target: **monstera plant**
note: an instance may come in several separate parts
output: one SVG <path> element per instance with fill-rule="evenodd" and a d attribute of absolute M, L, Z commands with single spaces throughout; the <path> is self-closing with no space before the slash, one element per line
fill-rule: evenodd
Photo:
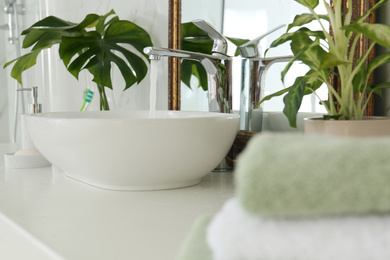
<path fill-rule="evenodd" d="M 181 49 L 183 50 L 207 54 L 212 54 L 213 41 L 208 35 L 208 34 L 200 29 L 191 22 L 182 23 L 181 28 Z M 181 64 L 181 79 L 187 86 L 191 86 L 191 77 L 196 77 L 198 81 L 198 86 L 196 87 L 200 87 L 205 91 L 209 90 L 208 89 L 207 73 L 203 66 L 200 62 L 193 60 L 186 59 L 182 59 Z M 236 46 L 235 56 L 239 56 L 239 52 L 237 47 L 249 41 L 248 39 L 243 39 L 225 36 L 232 44 Z"/>
<path fill-rule="evenodd" d="M 111 71 L 113 63 L 118 67 L 125 82 L 124 90 L 143 80 L 147 73 L 148 69 L 147 62 L 149 62 L 149 57 L 143 53 L 143 47 L 152 46 L 152 42 L 148 33 L 143 29 L 134 23 L 126 20 L 120 20 L 113 10 L 105 15 L 88 14 L 81 23 L 77 23 L 69 22 L 53 16 L 50 16 L 41 20 L 22 32 L 25 37 L 23 43 L 23 48 L 31 48 L 30 52 L 5 64 L 4 68 L 14 63 L 11 73 L 12 77 L 22 84 L 22 73 L 36 64 L 36 60 L 41 51 L 48 49 L 55 45 L 59 45 L 59 55 L 68 71 L 77 79 L 82 70 L 86 70 L 93 75 L 93 80 L 97 85 L 100 96 L 100 110 L 109 110 L 109 105 L 106 95 L 105 88 L 112 89 Z M 127 45 L 135 47 L 136 53 L 124 47 Z M 141 55 L 145 56 L 144 60 Z"/>

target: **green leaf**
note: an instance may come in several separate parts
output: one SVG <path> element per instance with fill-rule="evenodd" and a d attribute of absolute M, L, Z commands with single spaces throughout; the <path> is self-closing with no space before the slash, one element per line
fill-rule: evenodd
<path fill-rule="evenodd" d="M 230 41 L 234 44 L 234 45 L 238 47 L 250 41 L 249 39 L 245 39 L 230 37 L 225 37 Z M 234 55 L 236 56 L 239 56 L 240 54 L 238 49 L 237 47 Z"/>
<path fill-rule="evenodd" d="M 181 79 L 185 85 L 186 84 L 190 89 L 191 87 L 191 77 L 194 76 L 198 79 L 199 85 L 198 83 L 198 87 L 202 87 L 203 90 L 207 91 L 208 88 L 207 73 L 205 69 L 201 63 L 197 61 L 193 60 L 191 60 L 183 59 L 181 63 Z"/>
<path fill-rule="evenodd" d="M 188 23 L 182 23 L 181 26 L 181 30 L 182 36 L 181 34 L 182 39 L 188 37 L 204 37 L 209 38 L 208 34 L 191 22 L 186 22 Z"/>
<path fill-rule="evenodd" d="M 107 61 L 107 59 L 102 59 L 102 57 L 98 57 L 101 55 L 98 55 L 93 58 L 90 61 L 86 66 L 86 67 L 90 73 L 94 76 L 93 81 L 94 82 L 99 85 L 112 89 L 111 75 L 111 62 Z"/>
<path fill-rule="evenodd" d="M 102 19 L 102 17 L 96 14 L 88 14 L 83 20 L 82 22 L 78 24 L 73 28 L 72 29 L 76 31 L 82 30 L 89 27 L 93 27 L 94 24 L 98 22 L 98 21 Z M 107 16 L 107 15 L 112 14 L 112 11 L 110 12 L 104 16 L 103 17 Z"/>
<path fill-rule="evenodd" d="M 297 77 L 297 78 L 294 83 L 290 88 L 288 93 L 284 96 L 283 101 L 285 105 L 283 112 L 285 114 L 289 121 L 290 126 L 295 128 L 297 127 L 296 122 L 297 118 L 297 114 L 302 102 L 303 97 L 305 92 L 306 78 L 304 77 Z"/>
<path fill-rule="evenodd" d="M 71 74 L 77 78 L 80 70 L 86 68 L 92 73 L 94 77 L 93 81 L 100 85 L 112 88 L 111 75 L 110 71 L 111 67 L 111 63 L 114 63 L 119 69 L 123 78 L 125 79 L 126 84 L 124 89 L 127 89 L 137 82 L 139 83 L 146 75 L 147 71 L 147 67 L 144 61 L 137 55 L 120 45 L 125 44 L 132 46 L 145 56 L 141 51 L 148 46 L 152 46 L 150 36 L 140 27 L 129 21 L 122 21 L 118 20 L 113 22 L 108 26 L 105 34 L 103 37 L 96 31 L 89 32 L 80 37 L 63 37 L 59 51 L 60 55 Z M 123 57 L 114 54 L 113 51 L 120 53 Z M 85 64 L 88 64 L 83 68 L 81 67 Z M 82 49 L 82 54 L 79 54 Z"/>
<path fill-rule="evenodd" d="M 353 90 L 354 93 L 360 93 L 364 90 L 362 88 L 364 87 L 366 79 L 369 74 L 367 72 L 366 66 L 360 66 L 359 69 L 354 77 L 352 82 Z M 364 57 L 360 57 L 356 62 L 356 64 L 359 64 L 363 58 Z"/>
<path fill-rule="evenodd" d="M 290 90 L 290 86 L 289 88 L 285 88 L 279 91 L 269 95 L 265 96 L 256 106 L 257 109 L 262 103 L 271 99 L 274 97 L 280 96 L 284 94 Z"/>
<path fill-rule="evenodd" d="M 210 54 L 213 46 L 213 40 L 203 31 L 191 22 L 186 23 L 182 23 L 181 28 L 182 29 L 181 36 L 181 49 L 183 50 L 201 53 Z M 195 76 L 199 82 L 199 86 L 206 90 L 208 89 L 207 73 L 202 65 L 198 61 L 190 60 L 183 59 L 181 65 L 181 79 L 186 85 L 190 87 L 190 81 L 192 76 Z"/>
<path fill-rule="evenodd" d="M 388 52 L 383 54 L 382 54 L 374 58 L 368 65 L 367 74 L 369 75 L 377 68 L 381 66 L 389 63 L 390 61 L 390 52 Z"/>
<path fill-rule="evenodd" d="M 182 23 L 181 28 L 182 29 L 181 36 L 181 49 L 184 50 L 202 53 L 209 54 L 211 54 L 211 52 L 213 45 L 213 40 L 203 31 L 191 22 L 187 23 Z"/>
<path fill-rule="evenodd" d="M 32 50 L 42 50 L 47 48 L 51 48 L 51 46 L 57 44 L 61 43 L 62 39 L 62 36 L 63 38 L 65 34 L 61 32 L 57 32 L 53 31 L 54 32 L 45 32 L 35 44 Z"/>
<path fill-rule="evenodd" d="M 346 64 L 347 62 L 348 61 L 341 60 L 337 58 L 338 57 L 331 53 L 327 53 L 321 57 L 321 61 L 322 65 L 321 64 L 320 69 L 326 69 L 338 66 L 339 65 Z"/>
<path fill-rule="evenodd" d="M 355 23 L 359 23 L 364 21 L 372 12 L 376 10 L 388 1 L 389 0 L 382 0 L 378 2 L 375 5 L 363 15 L 355 20 Z"/>
<path fill-rule="evenodd" d="M 99 18 L 98 21 L 95 22 L 96 26 L 95 27 L 97 32 L 101 34 L 102 36 L 103 34 L 104 36 L 106 28 L 113 22 L 109 21 L 108 23 L 105 23 L 106 19 L 111 15 L 115 15 L 115 14 L 114 10 L 111 10 L 111 11 L 104 15 Z M 118 16 L 114 16 L 112 19 L 112 21 L 116 21 L 119 20 Z"/>
<path fill-rule="evenodd" d="M 230 37 L 225 37 L 235 45 L 238 46 L 240 46 L 250 41 L 249 39 L 245 39 Z"/>
<path fill-rule="evenodd" d="M 91 56 L 98 52 L 96 45 L 96 42 L 101 42 L 101 36 L 98 32 L 94 31 L 90 32 L 88 32 L 82 36 L 80 37 L 63 37 L 60 45 L 59 52 L 60 57 L 63 61 L 63 62 L 66 67 L 68 66 L 70 61 L 74 58 L 75 55 L 79 54 L 79 52 L 83 50 L 85 51 L 90 48 L 95 50 L 94 53 L 91 53 Z"/>
<path fill-rule="evenodd" d="M 75 58 L 71 64 L 65 64 L 65 60 L 64 63 L 70 73 L 77 79 L 79 78 L 79 75 L 80 71 L 84 69 L 85 64 L 89 61 L 91 56 L 94 56 L 97 50 L 93 49 L 90 49 L 86 51 L 81 53 L 77 58 Z"/>
<path fill-rule="evenodd" d="M 77 26 L 75 23 L 69 22 L 54 16 L 49 16 L 45 18 L 33 24 L 33 25 L 22 32 L 22 36 L 27 34 L 33 29 L 40 28 L 50 30 L 67 30 L 73 28 Z"/>
<path fill-rule="evenodd" d="M 312 45 L 308 45 L 306 46 L 300 50 L 300 52 L 294 55 L 294 56 L 288 63 L 285 67 L 283 71 L 281 73 L 281 79 L 283 83 L 285 78 L 285 77 L 287 73 L 295 61 L 299 60 L 299 56 L 301 55 L 308 50 L 311 46 Z"/>
<path fill-rule="evenodd" d="M 309 70 L 304 77 L 305 78 L 303 95 L 306 95 L 311 94 L 315 91 L 320 87 L 322 86 L 323 82 L 316 77 L 316 72 Z M 286 93 L 287 92 L 293 91 L 292 89 L 296 82 L 295 82 L 293 86 L 286 88 L 283 89 L 279 91 L 269 95 L 263 98 L 256 106 L 257 109 L 260 105 L 260 104 L 273 98 L 274 97 L 280 96 Z M 295 96 L 291 95 L 287 98 L 293 97 Z"/>
<path fill-rule="evenodd" d="M 309 23 L 316 19 L 313 14 L 305 13 L 303 14 L 297 15 L 294 17 L 294 21 L 290 24 L 288 25 L 287 32 L 292 28 L 295 27 L 304 25 Z M 319 15 L 319 17 L 328 21 L 329 21 L 329 17 L 325 15 Z"/>
<path fill-rule="evenodd" d="M 347 31 L 351 31 L 357 34 L 362 34 L 373 41 L 387 48 L 390 48 L 390 25 L 378 24 L 357 23 L 353 23 L 353 24 L 347 26 L 341 27 Z"/>
<path fill-rule="evenodd" d="M 85 31 L 84 29 L 98 21 L 102 17 L 95 14 L 88 14 L 81 23 L 77 24 L 70 22 L 65 21 L 59 18 L 52 16 L 43 19 L 34 24 L 28 29 L 24 30 L 22 34 L 26 36 L 23 42 L 23 48 L 28 48 L 35 44 L 34 49 L 45 48 L 50 48 L 54 44 L 60 43 L 63 36 L 73 37 L 82 35 Z"/>
<path fill-rule="evenodd" d="M 194 61 L 185 59 L 182 59 L 181 64 L 181 78 L 182 82 L 190 88 L 191 88 L 191 83 L 192 70 L 192 66 Z"/>
<path fill-rule="evenodd" d="M 47 33 L 47 32 L 40 30 L 33 29 L 29 31 L 29 32 L 25 37 L 23 41 L 22 47 L 24 48 L 28 48 L 32 46 L 43 37 L 43 35 Z"/>
<path fill-rule="evenodd" d="M 102 16 L 94 14 L 88 14 L 80 24 L 68 22 L 54 16 L 50 16 L 39 21 L 23 32 L 25 36 L 23 47 L 26 48 L 33 46 L 31 52 L 17 59 L 6 64 L 7 66 L 15 62 L 11 75 L 21 83 L 21 73 L 35 64 L 38 54 L 44 49 L 49 48 L 55 44 L 59 44 L 59 52 L 60 56 L 68 70 L 73 76 L 77 78 L 81 70 L 88 69 L 94 76 L 93 81 L 97 83 L 100 87 L 104 87 L 112 88 L 111 73 L 112 64 L 116 65 L 125 81 L 125 90 L 144 79 L 148 71 L 147 61 L 149 61 L 149 56 L 143 53 L 144 48 L 153 45 L 149 34 L 143 29 L 137 25 L 129 21 L 122 21 L 116 16 L 109 18 L 116 13 L 113 10 Z M 131 46 L 138 51 L 135 52 L 124 47 Z M 93 30 L 94 27 L 99 29 Z"/>
<path fill-rule="evenodd" d="M 297 2 L 311 9 L 313 9 L 318 6 L 319 2 L 319 0 L 294 0 Z"/>
<path fill-rule="evenodd" d="M 193 76 L 197 78 L 199 83 L 197 87 L 201 87 L 206 92 L 208 88 L 207 73 L 205 69 L 201 63 L 195 60 L 191 60 L 183 59 L 181 62 L 181 79 L 185 85 L 186 84 L 191 90 L 191 77 Z"/>
<path fill-rule="evenodd" d="M 306 80 L 305 85 L 305 90 L 304 95 L 308 95 L 313 93 L 318 89 L 325 83 L 317 77 L 318 72 L 316 72 L 312 70 L 311 70 L 307 72 L 305 76 Z M 329 74 L 328 70 L 324 70 L 320 72 L 323 73 L 325 73 L 325 77 L 328 78 L 329 78 Z"/>
<path fill-rule="evenodd" d="M 389 88 L 390 88 L 390 83 L 388 82 L 384 82 L 386 83 L 381 83 L 373 87 L 370 91 L 374 92 L 376 95 L 377 93 L 377 95 L 382 97 L 382 89 Z"/>
<path fill-rule="evenodd" d="M 139 79 L 137 78 L 140 77 L 139 72 L 136 74 L 134 74 L 125 61 L 121 58 L 116 55 L 112 51 L 109 55 L 110 60 L 118 67 L 126 83 L 125 90 L 129 88 L 134 84 L 138 82 L 138 83 L 144 78 L 146 73 L 141 76 L 143 78 Z M 133 68 L 135 71 L 137 70 Z"/>
<path fill-rule="evenodd" d="M 36 50 L 38 51 L 33 51 L 22 56 L 10 62 L 6 63 L 5 67 L 16 61 L 11 71 L 11 76 L 17 80 L 21 85 L 22 83 L 22 72 L 35 65 L 37 57 L 40 51 L 41 50 Z"/>
<path fill-rule="evenodd" d="M 292 36 L 290 45 L 296 59 L 301 61 L 307 65 L 312 69 L 316 71 L 319 71 L 346 63 L 346 61 L 340 60 L 333 54 L 326 51 L 321 47 L 318 38 L 314 41 L 305 33 L 297 33 Z"/>
<path fill-rule="evenodd" d="M 286 33 L 281 36 L 277 39 L 271 43 L 270 48 L 273 48 L 278 46 L 288 41 L 291 41 L 294 35 L 300 35 L 304 34 L 307 36 L 312 36 L 316 38 L 317 39 L 325 39 L 325 35 L 324 35 L 323 31 L 312 31 L 305 27 L 303 27 L 301 28 L 295 32 L 290 33 Z"/>
<path fill-rule="evenodd" d="M 114 46 L 113 49 L 114 50 L 118 51 L 124 56 L 136 73 L 136 82 L 139 83 L 144 79 L 148 71 L 148 68 L 146 64 L 142 59 L 141 57 L 135 54 L 120 46 Z M 133 73 L 129 73 L 129 76 L 133 75 Z M 122 73 L 123 77 L 127 76 Z M 129 86 L 124 89 L 126 89 L 131 86 Z M 127 63 L 126 66 L 128 67 Z"/>
<path fill-rule="evenodd" d="M 153 45 L 150 37 L 148 33 L 143 29 L 134 23 L 129 21 L 120 20 L 113 23 L 108 27 L 104 36 L 105 43 L 116 44 L 127 44 L 132 46 L 135 48 L 148 59 L 150 57 L 146 54 L 144 54 L 143 49 L 146 47 Z"/>
<path fill-rule="evenodd" d="M 199 82 L 199 86 L 197 87 L 202 87 L 203 90 L 206 91 L 208 90 L 208 80 L 207 73 L 205 69 L 201 63 L 197 62 L 196 61 L 195 65 L 197 73 L 195 76 L 197 77 Z M 193 69 L 194 71 L 194 67 L 193 65 Z"/>
<path fill-rule="evenodd" d="M 327 52 L 321 48 L 318 40 L 314 41 L 309 38 L 305 33 L 297 33 L 292 36 L 292 40 L 290 44 L 293 53 L 296 59 L 300 60 L 313 69 L 317 71 L 321 69 L 322 64 L 321 59 Z"/>

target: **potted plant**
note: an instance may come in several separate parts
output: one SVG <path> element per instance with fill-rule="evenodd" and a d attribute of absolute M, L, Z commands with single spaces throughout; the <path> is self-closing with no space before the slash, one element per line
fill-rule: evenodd
<path fill-rule="evenodd" d="M 46 17 L 22 32 L 25 37 L 23 41 L 23 48 L 28 48 L 32 47 L 30 52 L 5 64 L 4 68 L 14 63 L 11 73 L 12 77 L 22 84 L 22 72 L 35 65 L 37 57 L 42 50 L 50 48 L 54 45 L 59 45 L 59 55 L 68 71 L 77 79 L 81 70 L 86 70 L 93 75 L 93 80 L 97 85 L 100 97 L 100 110 L 109 110 L 109 105 L 106 95 L 105 88 L 113 89 L 111 78 L 112 63 L 118 67 L 125 82 L 124 91 L 137 83 L 141 82 L 147 74 L 148 68 L 149 57 L 143 53 L 143 47 L 152 46 L 152 42 L 148 33 L 143 29 L 132 22 L 124 20 L 120 20 L 113 10 L 102 16 L 95 14 L 88 14 L 81 23 L 77 23 L 69 22 L 53 16 Z M 135 52 L 124 47 L 123 45 L 129 45 L 135 48 Z M 144 55 L 145 59 L 141 58 L 140 54 Z"/>
<path fill-rule="evenodd" d="M 349 10 L 344 14 L 342 10 L 342 0 L 333 0 L 332 6 L 324 2 L 327 11 L 327 15 L 319 15 L 313 10 L 319 5 L 319 0 L 294 0 L 307 8 L 310 13 L 301 14 L 296 16 L 292 23 L 288 25 L 287 32 L 272 43 L 271 48 L 276 47 L 285 42 L 289 42 L 294 56 L 282 72 L 282 81 L 294 61 L 301 61 L 311 69 L 303 76 L 297 77 L 293 85 L 276 93 L 264 97 L 260 103 L 286 93 L 283 100 L 285 105 L 283 112 L 287 117 L 291 126 L 296 127 L 296 117 L 304 95 L 315 93 L 322 84 L 326 84 L 330 99 L 319 101 L 325 106 L 327 113 L 323 119 L 333 121 L 362 120 L 368 101 L 374 93 L 381 94 L 381 89 L 390 87 L 390 83 L 382 83 L 375 86 L 368 84 L 368 79 L 375 69 L 390 62 L 390 52 L 381 55 L 368 62 L 369 54 L 377 43 L 390 49 L 390 26 L 381 24 L 371 24 L 363 22 L 372 12 L 388 1 L 380 0 L 375 6 L 362 16 L 352 22 L 352 0 L 348 0 Z M 354 61 L 357 42 L 361 36 L 367 37 L 370 41 L 369 49 L 363 56 Z M 316 31 L 311 30 L 303 26 L 313 21 L 317 21 L 321 26 L 322 30 Z M 329 80 L 331 73 L 340 80 L 340 90 L 336 89 L 330 84 Z M 328 33 L 328 27 L 322 24 L 325 19 L 329 22 L 333 34 Z M 292 33 L 291 28 L 300 28 Z M 364 98 L 366 93 L 369 98 Z"/>

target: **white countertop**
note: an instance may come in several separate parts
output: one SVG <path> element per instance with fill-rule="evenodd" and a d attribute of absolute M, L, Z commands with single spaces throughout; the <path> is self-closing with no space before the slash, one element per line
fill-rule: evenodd
<path fill-rule="evenodd" d="M 122 259 L 173 260 L 196 218 L 201 215 L 210 215 L 218 211 L 226 200 L 233 196 L 233 172 L 220 173 L 214 172 L 206 176 L 199 185 L 187 188 L 161 191 L 122 192 L 99 189 L 71 179 L 49 167 L 23 170 L 4 169 L 3 153 L 9 152 L 10 146 L 0 144 L 0 259 L 28 259 L 21 255 L 21 250 L 32 247 L 28 260 L 37 259 L 99 260 L 101 259 L 118 260 Z"/>

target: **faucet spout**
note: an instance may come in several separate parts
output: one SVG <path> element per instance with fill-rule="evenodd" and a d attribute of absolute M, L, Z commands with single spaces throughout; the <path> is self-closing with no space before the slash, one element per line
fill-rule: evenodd
<path fill-rule="evenodd" d="M 231 68 L 232 58 L 220 53 L 214 53 L 211 55 L 207 54 L 174 49 L 154 47 L 146 47 L 143 52 L 151 57 L 151 59 L 159 59 L 162 57 L 174 57 L 179 58 L 199 61 L 205 69 L 207 73 L 208 83 L 209 107 L 209 112 L 215 112 L 230 113 L 232 106 L 231 79 Z"/>
<path fill-rule="evenodd" d="M 150 59 L 159 59 L 162 57 L 173 57 L 194 60 L 199 61 L 205 68 L 207 73 L 214 75 L 218 72 L 218 64 L 221 60 L 228 59 L 230 60 L 231 58 L 227 56 L 222 54 L 212 55 L 194 52 L 174 49 L 167 48 L 151 47 L 144 48 L 144 53 L 150 56 Z"/>

